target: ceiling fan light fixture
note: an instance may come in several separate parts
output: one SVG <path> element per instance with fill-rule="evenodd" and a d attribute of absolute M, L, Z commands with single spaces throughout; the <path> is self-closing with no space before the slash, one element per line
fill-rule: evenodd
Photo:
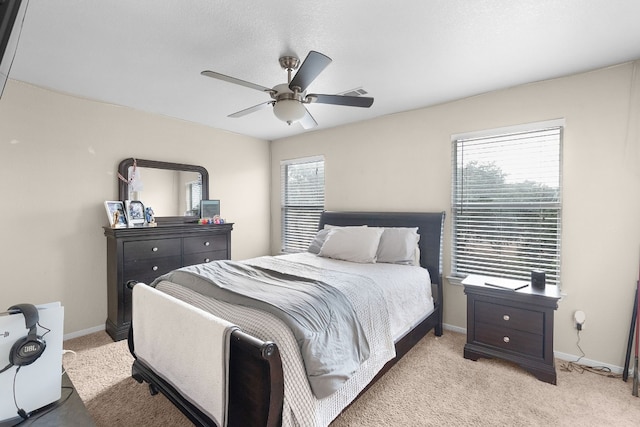
<path fill-rule="evenodd" d="M 274 114 L 277 118 L 281 120 L 290 124 L 299 120 L 303 118 L 306 113 L 306 109 L 300 101 L 293 99 L 284 99 L 276 102 L 273 108 Z"/>
<path fill-rule="evenodd" d="M 307 88 L 332 61 L 329 57 L 316 51 L 310 51 L 302 64 L 296 56 L 284 56 L 279 59 L 280 65 L 288 74 L 287 83 L 279 84 L 271 88 L 259 85 L 209 70 L 201 71 L 202 75 L 257 90 L 268 94 L 273 100 L 241 110 L 227 116 L 233 118 L 242 117 L 272 104 L 274 114 L 278 119 L 290 124 L 297 122 L 305 129 L 315 128 L 318 124 L 304 105 L 314 103 L 369 108 L 373 103 L 373 98 L 359 96 L 367 93 L 360 88 L 345 94 L 338 95 L 316 94 L 307 94 Z M 297 70 L 293 79 L 292 73 Z"/>

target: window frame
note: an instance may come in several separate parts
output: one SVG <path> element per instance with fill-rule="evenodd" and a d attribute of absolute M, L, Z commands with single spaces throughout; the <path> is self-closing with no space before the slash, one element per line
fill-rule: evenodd
<path fill-rule="evenodd" d="M 486 272 L 491 269 L 485 266 L 472 268 L 469 264 L 459 269 L 459 259 L 464 258 L 458 245 L 461 238 L 457 231 L 461 226 L 462 220 L 458 221 L 460 211 L 464 209 L 463 193 L 458 194 L 458 176 L 459 172 L 458 157 L 458 144 L 464 141 L 483 139 L 495 139 L 505 136 L 540 132 L 558 128 L 558 155 L 557 159 L 558 169 L 558 176 L 557 201 L 550 204 L 541 201 L 537 204 L 530 204 L 525 207 L 518 208 L 513 201 L 505 203 L 497 203 L 492 207 L 484 207 L 488 212 L 509 208 L 514 212 L 522 213 L 533 210 L 534 205 L 541 210 L 550 205 L 557 215 L 554 219 L 555 229 L 555 237 L 553 249 L 548 255 L 549 260 L 545 267 L 551 267 L 547 273 L 547 284 L 560 285 L 561 266 L 563 191 L 562 175 L 563 171 L 563 134 L 565 126 L 564 119 L 548 121 L 533 123 L 523 125 L 452 135 L 451 139 L 452 147 L 452 156 L 451 233 L 452 233 L 450 278 L 455 283 L 463 279 L 469 274 L 476 274 L 524 280 L 530 280 L 530 270 L 539 269 L 528 256 L 517 255 L 513 260 L 517 261 L 524 260 L 524 264 L 516 269 L 495 266 L 491 274 Z M 518 217 L 516 224 L 524 224 L 524 220 Z M 542 252 L 543 244 L 539 242 L 538 250 Z M 467 253 L 474 254 L 472 250 Z M 466 167 L 463 163 L 462 168 Z"/>
<path fill-rule="evenodd" d="M 281 211 L 281 253 L 292 253 L 303 252 L 311 242 L 317 231 L 320 215 L 325 208 L 325 186 L 326 178 L 325 159 L 323 155 L 299 158 L 280 161 Z M 306 165 L 314 163 L 321 163 L 322 171 L 322 181 L 321 186 L 315 186 L 316 191 L 321 187 L 321 194 L 319 198 L 320 203 L 316 204 L 303 205 L 299 204 L 291 204 L 288 199 L 291 183 L 288 178 L 289 167 Z M 287 222 L 291 219 L 288 213 L 294 209 L 307 211 L 306 216 L 297 227 L 300 234 L 298 237 Z"/>

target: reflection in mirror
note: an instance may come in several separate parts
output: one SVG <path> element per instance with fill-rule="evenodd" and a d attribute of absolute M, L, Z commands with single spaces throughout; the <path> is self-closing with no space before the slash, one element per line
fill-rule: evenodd
<path fill-rule="evenodd" d="M 198 216 L 202 190 L 202 179 L 201 174 L 196 172 L 156 169 L 130 166 L 129 171 L 129 187 L 128 200 L 141 200 L 146 207 L 152 207 L 156 216 Z"/>
<path fill-rule="evenodd" d="M 199 166 L 137 159 L 125 159 L 119 165 L 120 193 L 121 200 L 139 200 L 147 207 L 152 207 L 156 218 L 161 222 L 166 221 L 177 221 L 181 222 L 193 220 L 199 216 L 200 199 L 208 199 L 208 173 L 205 168 Z"/>

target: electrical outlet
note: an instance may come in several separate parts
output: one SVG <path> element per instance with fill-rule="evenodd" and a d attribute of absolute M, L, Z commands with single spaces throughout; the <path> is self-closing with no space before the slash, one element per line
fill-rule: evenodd
<path fill-rule="evenodd" d="M 574 327 L 580 331 L 584 330 L 585 326 L 586 316 L 584 312 L 580 310 L 577 310 L 574 314 Z"/>

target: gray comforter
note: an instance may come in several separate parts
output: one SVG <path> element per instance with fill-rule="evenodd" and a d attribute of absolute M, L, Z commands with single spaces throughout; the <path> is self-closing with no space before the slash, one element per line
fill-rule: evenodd
<path fill-rule="evenodd" d="M 181 268 L 156 279 L 152 286 L 162 280 L 167 280 L 184 286 L 202 294 L 227 302 L 259 309 L 272 313 L 283 321 L 291 328 L 300 349 L 311 388 L 316 397 L 321 399 L 335 392 L 358 368 L 369 356 L 369 344 L 350 300 L 338 288 L 348 286 L 351 293 L 377 294 L 378 290 L 373 281 L 365 277 L 334 271 L 329 272 L 315 267 L 269 257 L 240 262 L 220 261 Z"/>

